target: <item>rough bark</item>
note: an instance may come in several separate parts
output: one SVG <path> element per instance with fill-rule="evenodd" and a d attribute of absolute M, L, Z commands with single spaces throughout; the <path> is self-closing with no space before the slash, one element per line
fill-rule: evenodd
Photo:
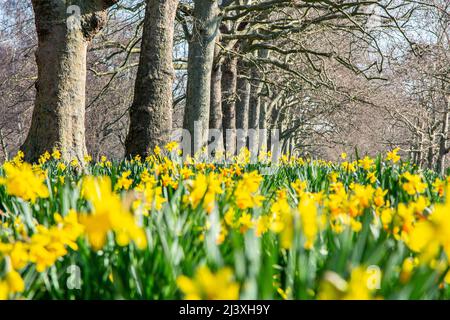
<path fill-rule="evenodd" d="M 267 103 L 264 99 L 260 98 L 259 109 L 259 138 L 260 150 L 268 151 L 267 146 L 268 148 L 268 136 L 267 131 L 268 127 L 267 118 Z"/>
<path fill-rule="evenodd" d="M 222 74 L 222 70 L 221 63 L 219 58 L 220 52 L 220 47 L 216 45 L 214 53 L 214 62 L 212 70 L 211 83 L 211 93 L 210 114 L 209 127 L 212 129 L 221 129 L 222 125 L 222 91 L 221 86 Z"/>
<path fill-rule="evenodd" d="M 259 81 L 259 73 L 257 68 L 253 66 L 251 73 L 251 88 L 249 106 L 249 117 L 248 132 L 250 133 L 248 146 L 251 153 L 256 155 L 259 150 L 259 135 L 260 103 L 260 95 L 263 87 L 262 82 Z"/>
<path fill-rule="evenodd" d="M 423 165 L 424 159 L 423 151 L 423 147 L 425 139 L 425 136 L 423 132 L 424 127 L 424 122 L 420 122 L 419 125 L 419 127 L 423 130 L 421 130 L 422 132 L 419 132 L 418 143 L 418 148 L 417 163 L 421 168 Z"/>
<path fill-rule="evenodd" d="M 429 146 L 428 148 L 427 159 L 427 167 L 428 169 L 433 170 L 434 164 L 434 150 L 433 146 Z M 433 143 L 432 141 L 431 143 Z"/>
<path fill-rule="evenodd" d="M 220 47 L 216 44 L 214 55 L 214 62 L 212 71 L 211 82 L 211 91 L 210 112 L 209 129 L 222 130 L 222 90 L 221 85 L 222 75 L 222 71 L 220 55 Z M 223 134 L 215 134 L 213 138 L 219 140 L 216 145 L 211 144 L 211 148 L 215 148 L 217 150 L 210 150 L 211 155 L 218 150 L 223 150 Z M 218 35 L 216 41 L 220 41 Z M 214 142 L 212 137 L 210 138 L 211 142 Z"/>
<path fill-rule="evenodd" d="M 126 142 L 126 152 L 128 156 L 145 155 L 156 146 L 162 146 L 170 141 L 172 126 L 172 91 L 174 72 L 172 57 L 174 29 L 174 21 L 179 0 L 148 0 L 146 10 L 138 71 L 135 85 L 134 100 L 130 110 L 130 127 Z"/>
<path fill-rule="evenodd" d="M 224 142 L 227 153 L 234 155 L 236 151 L 236 110 L 237 90 L 237 65 L 238 59 L 234 56 L 229 56 L 223 64 L 222 79 L 222 100 L 223 126 Z"/>
<path fill-rule="evenodd" d="M 81 0 L 69 2 L 62 0 L 32 0 L 35 17 L 35 21 L 38 38 L 38 48 L 36 54 L 36 58 L 38 69 L 38 79 L 36 85 L 36 98 L 31 125 L 28 135 L 22 147 L 27 161 L 34 162 L 46 151 L 50 151 L 54 148 L 60 148 L 64 160 L 78 159 L 81 163 L 87 151 L 85 141 L 85 96 L 87 47 L 92 38 L 99 32 L 106 23 L 107 14 L 106 9 L 118 0 L 101 1 Z"/>
<path fill-rule="evenodd" d="M 261 102 L 261 95 L 263 88 L 263 83 L 261 80 L 263 75 L 260 69 L 255 66 L 252 66 L 251 71 L 251 82 L 250 80 L 251 88 L 249 106 L 249 126 L 248 124 L 249 132 L 252 130 L 251 139 L 254 141 L 249 141 L 249 149 L 254 149 L 259 143 L 260 114 Z M 264 58 L 268 56 L 268 50 L 259 50 L 258 53 L 259 56 Z M 257 148 L 256 150 L 249 150 L 253 153 L 259 152 Z"/>
<path fill-rule="evenodd" d="M 239 152 L 241 148 L 245 147 L 247 144 L 247 136 L 249 121 L 249 112 L 250 96 L 251 88 L 249 80 L 249 70 L 247 64 L 241 60 L 240 60 L 238 64 L 239 75 L 237 81 L 237 90 L 236 113 L 236 129 L 238 130 L 237 135 L 237 152 Z"/>
<path fill-rule="evenodd" d="M 437 159 L 436 166 L 436 170 L 439 174 L 444 175 L 445 173 L 445 158 L 449 151 L 447 145 L 449 126 L 449 120 L 450 114 L 449 116 L 450 106 L 450 99 L 448 99 L 448 102 L 443 113 L 442 126 L 441 134 L 439 138 L 439 153 Z"/>
<path fill-rule="evenodd" d="M 252 68 L 251 78 L 252 76 L 251 85 L 251 90 L 249 106 L 249 126 L 248 124 L 249 129 L 259 129 L 259 114 L 260 96 L 263 87 L 262 82 L 259 81 L 259 72 L 257 68 Z"/>
<path fill-rule="evenodd" d="M 4 138 L 2 129 L 0 127 L 0 145 L 3 155 L 4 161 L 8 161 L 8 152 L 6 143 Z"/>
<path fill-rule="evenodd" d="M 214 57 L 215 39 L 218 31 L 219 19 L 218 0 L 194 0 L 193 25 L 192 35 L 189 40 L 188 73 L 186 103 L 183 127 L 189 131 L 192 137 L 192 145 L 195 149 L 199 149 L 207 143 L 207 130 L 209 126 L 209 114 L 211 91 L 211 76 Z M 194 132 L 196 123 L 200 129 L 199 132 Z"/>

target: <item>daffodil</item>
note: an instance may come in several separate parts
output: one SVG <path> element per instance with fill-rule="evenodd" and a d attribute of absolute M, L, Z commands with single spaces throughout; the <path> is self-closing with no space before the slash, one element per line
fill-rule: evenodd
<path fill-rule="evenodd" d="M 367 156 L 358 161 L 358 165 L 362 168 L 367 171 L 371 169 L 374 165 L 374 160 L 371 158 Z"/>
<path fill-rule="evenodd" d="M 387 161 L 392 161 L 392 163 L 397 163 L 401 159 L 398 153 L 400 150 L 400 148 L 396 148 L 393 150 L 388 152 L 386 158 Z"/>
<path fill-rule="evenodd" d="M 193 209 L 197 208 L 203 201 L 203 208 L 209 213 L 211 213 L 215 206 L 216 196 L 223 193 L 223 190 L 221 186 L 221 182 L 216 174 L 212 173 L 208 175 L 201 173 L 196 176 L 195 180 L 189 182 L 188 185 L 189 194 L 185 198 L 185 202 L 189 203 Z"/>
<path fill-rule="evenodd" d="M 306 195 L 300 199 L 298 210 L 300 214 L 302 230 L 306 240 L 304 246 L 307 249 L 312 249 L 318 233 L 320 228 L 317 206 L 314 200 L 310 196 Z"/>
<path fill-rule="evenodd" d="M 11 270 L 6 274 L 5 279 L 2 280 L 0 277 L 0 300 L 7 300 L 10 296 L 14 294 L 23 292 L 25 288 L 25 285 L 23 280 L 20 274 L 13 270 Z"/>
<path fill-rule="evenodd" d="M 414 175 L 409 172 L 407 172 L 403 174 L 403 178 L 407 180 L 406 181 L 402 186 L 405 191 L 410 195 L 414 195 L 423 193 L 425 190 L 427 186 L 422 180 L 421 176 L 417 175 Z"/>
<path fill-rule="evenodd" d="M 436 256 L 440 248 L 443 248 L 447 257 L 450 257 L 450 199 L 444 204 L 437 205 L 427 220 L 419 221 L 414 227 L 411 232 L 408 245 L 413 251 L 421 253 L 423 257 L 422 261 L 428 261 Z"/>
<path fill-rule="evenodd" d="M 3 167 L 7 178 L 0 180 L 0 184 L 5 185 L 7 194 L 19 197 L 26 201 L 35 202 L 39 198 L 47 198 L 49 195 L 49 191 L 46 182 L 46 177 L 44 172 L 36 170 L 28 163 L 24 163 L 19 166 L 9 163 L 5 163 Z"/>
<path fill-rule="evenodd" d="M 98 178 L 88 177 L 83 182 L 82 195 L 92 204 L 92 212 L 89 214 L 84 214 L 80 215 L 80 222 L 85 228 L 88 239 L 95 250 L 99 250 L 105 245 L 107 238 L 107 234 L 111 231 L 115 232 L 116 241 L 119 246 L 125 246 L 133 241 L 138 248 L 142 249 L 146 247 L 147 243 L 145 234 L 141 227 L 138 226 L 136 219 L 123 204 L 119 196 L 112 192 L 111 182 L 109 178 L 105 177 Z"/>
<path fill-rule="evenodd" d="M 369 270 L 363 267 L 357 267 L 352 270 L 348 281 L 344 280 L 341 276 L 333 272 L 327 272 L 321 284 L 318 298 L 322 300 L 368 300 L 373 298 L 373 293 L 376 288 L 371 283 L 372 277 L 377 281 L 381 279 L 375 279 L 380 277 L 380 275 L 372 275 Z"/>
<path fill-rule="evenodd" d="M 202 266 L 197 269 L 193 278 L 189 278 L 185 276 L 178 277 L 177 284 L 182 293 L 183 293 L 186 300 L 237 300 L 239 297 L 239 284 L 233 280 L 233 273 L 231 269 L 227 268 L 220 269 L 217 273 L 211 272 L 209 268 L 205 266 Z"/>
<path fill-rule="evenodd" d="M 128 171 L 123 172 L 121 176 L 118 180 L 115 187 L 116 190 L 123 190 L 121 189 L 127 190 L 129 189 L 133 182 L 133 180 L 129 178 L 131 174 L 131 171 L 128 170 Z"/>
<path fill-rule="evenodd" d="M 262 176 L 258 174 L 258 172 L 254 171 L 250 173 L 244 173 L 241 180 L 239 180 L 234 194 L 236 198 L 236 203 L 239 209 L 243 210 L 261 206 L 265 196 L 259 195 L 259 187 L 262 180 Z"/>

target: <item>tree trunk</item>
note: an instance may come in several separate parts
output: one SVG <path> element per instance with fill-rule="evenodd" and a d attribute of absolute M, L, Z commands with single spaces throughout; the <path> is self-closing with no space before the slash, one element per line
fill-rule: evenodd
<path fill-rule="evenodd" d="M 249 120 L 249 114 L 250 94 L 251 88 L 249 80 L 248 68 L 245 62 L 241 60 L 238 64 L 238 68 L 240 75 L 237 81 L 237 91 L 236 114 L 237 142 L 237 153 L 242 148 L 246 147 L 247 143 L 247 139 Z"/>
<path fill-rule="evenodd" d="M 249 129 L 259 129 L 259 114 L 260 96 L 262 91 L 263 85 L 259 80 L 259 72 L 256 68 L 252 68 L 251 78 L 252 76 L 251 85 L 251 90 L 249 106 L 249 126 L 248 124 Z"/>
<path fill-rule="evenodd" d="M 431 170 L 433 170 L 434 164 L 434 150 L 432 145 L 431 144 L 428 148 L 427 161 L 427 168 Z M 429 142 L 432 144 L 433 144 L 433 141 Z"/>
<path fill-rule="evenodd" d="M 417 163 L 419 167 L 421 167 L 423 166 L 424 158 L 423 160 L 424 156 L 423 153 L 424 153 L 423 149 L 425 137 L 423 132 L 424 128 L 424 122 L 421 122 L 419 126 L 421 128 L 421 132 L 419 132 L 419 136 L 418 149 L 419 150 L 417 159 Z"/>
<path fill-rule="evenodd" d="M 234 156 L 236 152 L 236 105 L 237 91 L 236 93 L 237 85 L 237 65 L 238 59 L 234 56 L 228 57 L 223 65 L 222 82 L 222 99 L 223 127 L 224 140 L 226 152 Z"/>
<path fill-rule="evenodd" d="M 221 89 L 222 71 L 221 62 L 219 61 L 220 47 L 216 45 L 214 56 L 214 64 L 212 69 L 211 84 L 211 93 L 210 114 L 210 118 L 209 125 L 210 129 L 222 129 L 222 87 Z"/>
<path fill-rule="evenodd" d="M 248 126 L 249 130 L 249 148 L 252 154 L 257 154 L 259 150 L 259 140 L 260 118 L 261 99 L 261 95 L 263 88 L 263 83 L 261 80 L 263 76 L 262 72 L 254 65 L 251 70 L 251 83 L 249 107 L 249 122 Z M 268 50 L 259 50 L 257 55 L 264 58 L 268 56 Z"/>
<path fill-rule="evenodd" d="M 36 98 L 31 125 L 28 135 L 22 147 L 27 161 L 34 162 L 46 151 L 50 151 L 54 148 L 60 149 L 64 160 L 78 159 L 81 163 L 87 153 L 85 139 L 85 96 L 87 47 L 93 36 L 99 32 L 106 22 L 107 14 L 106 9 L 118 0 L 100 1 L 81 0 L 72 2 L 73 6 L 68 6 L 64 0 L 32 0 L 38 37 L 38 48 L 36 54 L 36 58 L 38 69 L 38 79 L 36 85 Z"/>
<path fill-rule="evenodd" d="M 268 151 L 268 134 L 267 129 L 268 131 L 267 118 L 267 103 L 264 98 L 260 98 L 259 109 L 259 139 L 260 151 Z"/>
<path fill-rule="evenodd" d="M 222 69 L 220 55 L 220 47 L 216 44 L 214 55 L 214 62 L 212 71 L 211 82 L 211 90 L 210 113 L 209 127 L 210 129 L 210 148 L 209 152 L 213 157 L 216 153 L 216 151 L 223 151 L 224 148 L 223 145 L 222 122 L 222 90 L 221 86 L 222 74 Z M 219 34 L 216 38 L 216 42 L 220 41 L 220 37 Z"/>
<path fill-rule="evenodd" d="M 0 127 L 0 146 L 3 153 L 4 159 L 3 159 L 5 162 L 8 161 L 9 156 L 8 155 L 7 144 L 6 146 L 5 140 L 4 138 L 2 129 Z"/>
<path fill-rule="evenodd" d="M 174 29 L 174 21 L 179 0 L 148 0 L 146 10 L 138 71 L 135 86 L 134 100 L 130 110 L 130 128 L 126 143 L 126 153 L 130 156 L 140 155 L 144 156 L 157 146 L 163 146 L 170 141 L 172 126 L 172 92 L 174 73 L 172 57 Z"/>
<path fill-rule="evenodd" d="M 445 107 L 445 109 L 443 115 L 442 127 L 441 134 L 439 138 L 439 152 L 436 164 L 436 171 L 443 176 L 445 173 L 445 159 L 448 152 L 447 143 L 449 127 L 449 119 L 450 99 L 449 102 Z"/>
<path fill-rule="evenodd" d="M 209 126 L 209 114 L 211 90 L 211 76 L 214 57 L 215 39 L 218 31 L 219 19 L 218 0 L 194 0 L 193 20 L 193 26 L 192 35 L 189 41 L 188 72 L 186 105 L 185 110 L 183 127 L 188 130 L 191 135 L 193 151 L 198 150 L 207 143 L 207 130 Z"/>

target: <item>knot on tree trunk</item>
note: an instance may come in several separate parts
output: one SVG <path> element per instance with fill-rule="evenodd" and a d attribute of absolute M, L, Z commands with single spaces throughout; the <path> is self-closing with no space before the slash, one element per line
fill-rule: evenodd
<path fill-rule="evenodd" d="M 82 18 L 81 22 L 82 32 L 84 37 L 87 41 L 91 41 L 94 36 L 106 25 L 107 19 L 107 9 L 112 6 L 116 4 L 119 0 L 97 0 L 90 4 L 86 6 L 87 9 Z"/>
<path fill-rule="evenodd" d="M 105 26 L 107 18 L 107 13 L 104 9 L 103 11 L 99 11 L 94 13 L 85 14 L 82 19 L 81 24 L 82 32 L 84 37 L 87 41 L 91 41 L 94 36 Z"/>

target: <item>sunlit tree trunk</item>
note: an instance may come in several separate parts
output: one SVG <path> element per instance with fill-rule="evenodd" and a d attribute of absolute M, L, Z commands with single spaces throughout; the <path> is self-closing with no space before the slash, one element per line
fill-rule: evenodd
<path fill-rule="evenodd" d="M 267 110 L 267 103 L 264 98 L 260 98 L 259 107 L 259 138 L 260 150 L 258 151 L 268 151 L 268 146 L 267 144 L 268 136 L 267 129 L 268 131 Z"/>
<path fill-rule="evenodd" d="M 263 88 L 263 83 L 261 80 L 263 77 L 262 71 L 255 66 L 252 66 L 250 75 L 251 79 L 250 84 L 251 84 L 249 105 L 249 109 L 248 122 L 249 120 L 248 128 L 252 135 L 250 138 L 253 141 L 249 141 L 249 147 L 251 152 L 255 153 L 259 151 L 258 144 L 259 146 L 259 130 L 264 123 L 260 123 L 261 113 L 261 95 Z M 258 56 L 265 58 L 268 56 L 268 50 L 258 50 Z"/>
<path fill-rule="evenodd" d="M 218 26 L 220 22 L 218 4 L 218 0 L 194 0 L 193 21 L 192 35 L 189 41 L 188 72 L 186 104 L 183 127 L 188 130 L 192 136 L 193 141 L 192 146 L 198 149 L 207 144 L 207 130 L 209 126 L 209 115 L 211 91 L 211 76 L 214 58 L 215 40 L 218 30 Z M 195 124 L 199 128 L 199 132 L 194 132 Z"/>
<path fill-rule="evenodd" d="M 174 72 L 172 57 L 174 29 L 174 22 L 177 8 L 178 0 L 148 0 L 147 4 L 138 71 L 135 86 L 134 100 L 130 110 L 130 128 L 126 143 L 126 153 L 130 156 L 140 155 L 144 156 L 156 146 L 163 146 L 171 139 L 172 119 L 172 95 Z"/>
<path fill-rule="evenodd" d="M 237 152 L 239 152 L 241 148 L 245 147 L 247 144 L 247 136 L 249 121 L 249 114 L 250 94 L 251 88 L 249 80 L 248 81 L 249 75 L 248 66 L 241 60 L 238 64 L 238 72 L 239 74 L 237 82 L 237 90 L 236 113 L 236 129 L 238 130 L 237 139 Z"/>
<path fill-rule="evenodd" d="M 229 56 L 223 64 L 222 79 L 222 106 L 223 120 L 222 118 L 224 135 L 224 142 L 227 153 L 234 155 L 236 151 L 236 107 L 237 91 L 236 93 L 237 85 L 237 65 L 238 59 L 234 56 Z"/>
<path fill-rule="evenodd" d="M 60 149 L 65 160 L 78 159 L 81 163 L 87 153 L 85 139 L 85 99 L 87 46 L 92 39 L 105 25 L 107 16 L 107 8 L 114 4 L 118 0 L 100 1 L 85 0 L 72 1 L 70 6 L 65 0 L 32 0 L 35 17 L 35 21 L 38 38 L 38 46 L 36 54 L 36 59 L 38 70 L 38 79 L 36 85 L 36 98 L 31 125 L 28 135 L 22 147 L 27 161 L 35 161 L 46 151 L 50 151 L 54 148 Z"/>
<path fill-rule="evenodd" d="M 444 175 L 445 171 L 445 158 L 449 151 L 447 145 L 449 126 L 449 121 L 450 101 L 450 97 L 449 97 L 445 107 L 445 109 L 443 113 L 442 126 L 441 134 L 439 138 L 439 153 L 437 159 L 436 166 L 436 170 L 439 174 Z"/>
<path fill-rule="evenodd" d="M 222 75 L 222 69 L 220 55 L 220 47 L 216 44 L 214 55 L 214 62 L 212 71 L 211 82 L 211 92 L 210 111 L 209 128 L 212 129 L 217 130 L 214 135 L 214 138 L 211 137 L 211 142 L 217 142 L 209 146 L 216 149 L 210 149 L 211 154 L 219 150 L 223 150 L 223 135 L 218 131 L 222 130 L 222 89 L 221 85 Z M 215 41 L 219 41 L 219 37 L 218 36 Z M 219 141 L 215 141 L 216 138 Z"/>

